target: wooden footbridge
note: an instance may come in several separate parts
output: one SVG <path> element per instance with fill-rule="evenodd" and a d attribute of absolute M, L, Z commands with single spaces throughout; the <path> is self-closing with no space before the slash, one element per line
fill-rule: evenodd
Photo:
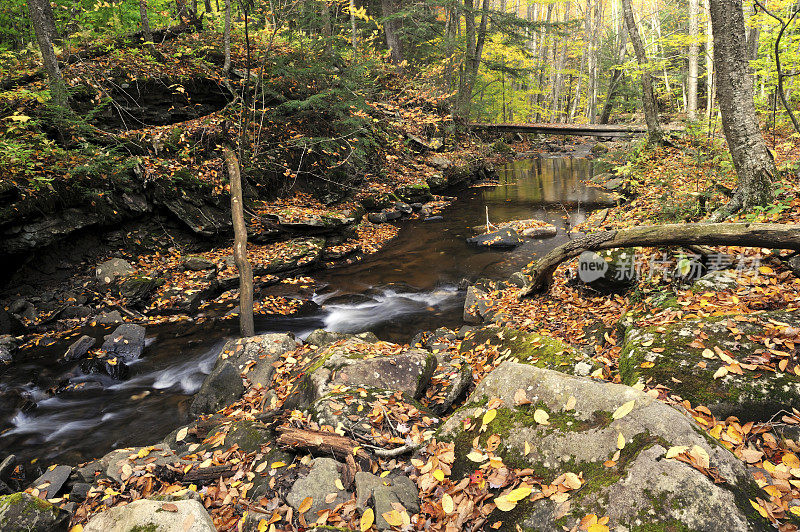
<path fill-rule="evenodd" d="M 470 125 L 470 130 L 494 133 L 531 133 L 560 135 L 611 137 L 625 137 L 643 135 L 647 133 L 647 126 L 637 125 L 595 124 L 555 124 L 533 123 L 529 124 L 521 123 L 502 123 L 498 124 L 482 123 L 474 123 Z"/>

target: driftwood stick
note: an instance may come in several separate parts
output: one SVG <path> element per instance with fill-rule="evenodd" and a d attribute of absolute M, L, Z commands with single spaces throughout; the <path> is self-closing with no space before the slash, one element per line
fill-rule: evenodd
<path fill-rule="evenodd" d="M 218 466 L 212 466 L 200 469 L 193 469 L 184 474 L 182 482 L 205 482 L 214 481 L 220 478 L 227 478 L 233 476 L 235 472 L 234 468 L 229 465 L 222 465 Z"/>
<path fill-rule="evenodd" d="M 282 426 L 277 429 L 281 433 L 278 439 L 278 445 L 284 448 L 301 449 L 313 454 L 332 455 L 340 461 L 345 460 L 349 457 L 355 457 L 362 469 L 371 471 L 372 460 L 371 456 L 365 449 L 352 439 L 334 433 L 301 429 L 288 426 Z"/>
<path fill-rule="evenodd" d="M 574 258 L 586 251 L 595 251 L 634 246 L 646 247 L 720 245 L 759 247 L 800 250 L 800 225 L 791 224 L 729 223 L 710 223 L 706 224 L 672 224 L 634 227 L 629 229 L 605 231 L 590 234 L 564 244 L 552 250 L 534 264 L 527 272 L 532 281 L 520 291 L 518 297 L 523 298 L 536 293 L 546 292 L 551 285 L 554 272 L 561 263 Z"/>

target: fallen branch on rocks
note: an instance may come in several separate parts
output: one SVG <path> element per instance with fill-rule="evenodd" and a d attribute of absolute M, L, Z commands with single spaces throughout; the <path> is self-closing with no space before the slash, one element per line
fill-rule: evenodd
<path fill-rule="evenodd" d="M 381 458 L 393 458 L 407 453 L 411 453 L 421 448 L 423 446 L 420 444 L 405 444 L 405 445 L 392 449 L 374 448 L 373 453 L 377 456 Z"/>
<path fill-rule="evenodd" d="M 518 294 L 519 299 L 538 293 L 546 292 L 551 285 L 554 272 L 561 263 L 576 257 L 586 251 L 595 251 L 634 246 L 650 247 L 671 246 L 725 245 L 774 248 L 800 250 L 800 225 L 790 224 L 728 223 L 710 223 L 706 224 L 671 224 L 635 227 L 629 229 L 605 231 L 590 234 L 564 244 L 552 250 L 539 260 L 526 272 L 532 279 Z"/>
<path fill-rule="evenodd" d="M 213 481 L 215 481 L 220 478 L 227 478 L 233 476 L 235 472 L 233 465 L 221 465 L 219 466 L 212 466 L 200 469 L 193 469 L 187 472 L 182 478 L 182 482 L 187 483 L 203 483 Z"/>
<path fill-rule="evenodd" d="M 344 461 L 349 457 L 355 457 L 362 469 L 371 471 L 372 459 L 369 453 L 360 445 L 352 439 L 334 433 L 301 429 L 287 426 L 282 426 L 277 429 L 281 433 L 278 439 L 278 445 L 284 448 L 299 449 L 318 455 L 333 455 L 336 459 Z"/>

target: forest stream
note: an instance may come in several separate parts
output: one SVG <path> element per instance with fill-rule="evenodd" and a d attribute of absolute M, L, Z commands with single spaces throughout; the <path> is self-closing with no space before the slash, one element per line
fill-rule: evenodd
<path fill-rule="evenodd" d="M 603 191 L 583 184 L 592 174 L 592 161 L 583 158 L 557 157 L 516 161 L 498 169 L 498 185 L 464 189 L 438 220 L 402 222 L 398 237 L 378 253 L 353 266 L 320 272 L 314 278 L 323 288 L 313 296 L 319 308 L 301 315 L 257 320 L 257 333 L 290 331 L 301 338 L 318 328 L 342 332 L 372 331 L 382 339 L 405 343 L 417 332 L 444 326 L 458 329 L 462 324 L 464 291 L 457 288 L 462 279 L 505 278 L 541 254 L 568 240 L 570 228 L 584 221 L 588 212 L 603 202 Z M 45 463 L 75 463 L 100 455 L 116 447 L 146 444 L 160 438 L 187 420 L 189 401 L 213 366 L 224 341 L 235 334 L 235 320 L 210 320 L 203 323 L 180 323 L 147 328 L 147 346 L 141 358 L 130 365 L 129 379 L 118 381 L 106 376 L 81 372 L 77 362 L 69 364 L 57 361 L 69 342 L 60 342 L 29 354 L 25 359 L 1 369 L 0 392 L 15 389 L 30 396 L 29 408 L 11 412 L 0 412 L 0 451 L 12 452 L 22 461 L 36 458 Z M 559 234 L 549 239 L 530 239 L 512 251 L 480 250 L 466 243 L 466 238 L 475 234 L 471 228 L 485 223 L 487 205 L 491 222 L 535 218 L 554 224 Z M 49 391 L 68 383 L 85 383 L 78 389 L 53 394 Z M 98 327 L 81 332 L 100 338 L 109 331 Z"/>

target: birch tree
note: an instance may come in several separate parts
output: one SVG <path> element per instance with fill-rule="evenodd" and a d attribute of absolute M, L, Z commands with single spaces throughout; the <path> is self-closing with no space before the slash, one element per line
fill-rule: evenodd
<path fill-rule="evenodd" d="M 699 48 L 698 44 L 699 30 L 699 0 L 689 0 L 689 39 L 687 86 L 687 96 L 686 109 L 689 120 L 696 120 L 697 116 L 697 97 L 699 62 Z"/>

